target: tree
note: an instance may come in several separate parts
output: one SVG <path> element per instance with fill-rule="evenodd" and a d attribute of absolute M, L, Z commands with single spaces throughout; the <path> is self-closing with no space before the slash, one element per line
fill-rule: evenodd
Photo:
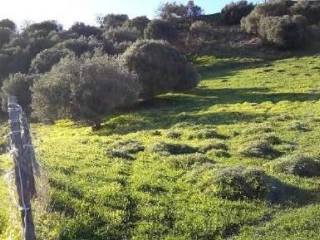
<path fill-rule="evenodd" d="M 81 36 L 88 37 L 93 36 L 99 38 L 100 38 L 102 33 L 101 29 L 100 29 L 96 27 L 87 25 L 81 22 L 77 22 L 70 27 L 69 31 L 76 33 L 79 37 Z"/>
<path fill-rule="evenodd" d="M 300 15 L 296 15 L 292 16 L 285 15 L 280 17 L 276 16 L 277 17 L 268 17 L 262 18 L 260 23 L 258 32 L 260 37 L 267 43 L 272 44 L 280 48 L 291 49 L 304 46 L 306 42 L 307 31 L 306 26 L 307 26 L 307 22 L 306 18 Z"/>
<path fill-rule="evenodd" d="M 199 17 L 203 12 L 202 8 L 196 5 L 195 5 L 194 1 L 188 1 L 187 5 L 179 4 L 176 2 L 171 2 L 173 3 L 168 2 L 163 4 L 159 7 L 159 16 L 164 20 L 169 20 L 183 18 L 181 19 L 194 18 Z"/>
<path fill-rule="evenodd" d="M 139 31 L 135 28 L 131 28 L 123 26 L 124 27 L 112 28 L 105 32 L 104 37 L 114 43 L 129 42 L 133 42 L 137 40 L 141 35 Z"/>
<path fill-rule="evenodd" d="M 128 15 L 122 14 L 109 14 L 103 17 L 99 20 L 98 20 L 102 26 L 106 29 L 115 28 L 123 26 L 123 24 L 129 20 L 129 19 Z"/>
<path fill-rule="evenodd" d="M 125 67 L 121 63 L 118 59 L 106 56 L 96 57 L 83 59 L 73 58 L 66 58 L 54 67 L 51 71 L 44 75 L 34 84 L 32 104 L 35 116 L 41 121 L 54 120 L 61 118 L 69 118 L 87 122 L 99 128 L 101 119 L 115 110 L 122 107 L 129 107 L 136 103 L 140 90 L 140 86 L 136 76 Z"/>
<path fill-rule="evenodd" d="M 35 23 L 28 26 L 24 29 L 24 33 L 29 34 L 37 33 L 39 36 L 48 36 L 50 32 L 54 31 L 55 32 L 59 32 L 63 30 L 62 25 L 58 24 L 56 21 L 52 20 L 50 21 L 44 21 L 39 23 Z"/>
<path fill-rule="evenodd" d="M 66 50 L 61 50 L 54 48 L 50 49 L 46 49 L 41 52 L 38 54 L 36 56 L 32 61 L 30 68 L 30 72 L 32 73 L 36 73 L 41 74 L 50 71 L 52 67 L 56 64 L 63 58 L 67 56 L 72 54 L 70 51 Z"/>
<path fill-rule="evenodd" d="M 240 22 L 242 18 L 247 16 L 254 8 L 254 6 L 252 3 L 248 3 L 246 0 L 242 0 L 238 2 L 233 2 L 229 4 L 228 4 L 222 9 L 221 14 L 223 22 L 228 25 L 233 25 L 240 24 Z"/>
<path fill-rule="evenodd" d="M 305 16 L 308 21 L 309 24 L 315 24 L 320 23 L 320 2 L 316 1 L 311 1 L 301 0 L 303 1 L 299 1 L 293 5 L 290 9 L 291 14 L 296 15 L 301 15 Z"/>
<path fill-rule="evenodd" d="M 165 40 L 169 42 L 173 42 L 177 40 L 178 36 L 178 33 L 176 28 L 170 22 L 163 20 L 155 19 L 150 22 L 145 30 L 144 36 L 148 39 Z"/>
<path fill-rule="evenodd" d="M 138 30 L 143 35 L 145 29 L 150 21 L 146 16 L 140 16 L 138 17 L 137 17 L 127 21 L 125 25 L 130 28 L 134 28 Z"/>
<path fill-rule="evenodd" d="M 9 42 L 11 38 L 12 34 L 12 31 L 8 28 L 0 28 L 0 48 L 5 44 Z"/>
<path fill-rule="evenodd" d="M 16 30 L 16 24 L 12 21 L 9 19 L 3 19 L 1 20 L 0 21 L 0 28 L 7 28 L 11 30 L 13 32 L 17 31 Z"/>
<path fill-rule="evenodd" d="M 35 80 L 38 79 L 39 75 L 30 75 L 18 73 L 9 76 L 3 83 L 3 85 L 1 89 L 1 97 L 2 109 L 3 111 L 7 111 L 7 101 L 9 96 L 16 96 L 19 103 L 27 114 L 31 113 L 30 103 L 31 105 L 31 88 Z"/>
<path fill-rule="evenodd" d="M 142 91 L 140 96 L 144 99 L 149 99 L 159 94 L 165 93 L 173 91 L 178 91 L 190 89 L 196 86 L 198 82 L 198 77 L 197 73 L 191 64 L 187 61 L 186 57 L 179 52 L 169 44 L 163 41 L 149 40 L 138 40 L 123 54 L 122 58 L 130 70 L 137 73 L 142 86 Z"/>

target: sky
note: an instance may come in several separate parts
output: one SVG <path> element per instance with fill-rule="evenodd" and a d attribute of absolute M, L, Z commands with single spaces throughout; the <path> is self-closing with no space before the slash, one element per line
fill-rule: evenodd
<path fill-rule="evenodd" d="M 109 13 L 121 13 L 128 14 L 130 18 L 138 16 L 145 15 L 151 18 L 156 17 L 156 12 L 163 0 L 9 0 L 1 4 L 0 13 L 0 19 L 8 18 L 16 22 L 18 26 L 20 26 L 27 22 L 38 22 L 46 20 L 56 20 L 66 28 L 70 27 L 74 22 L 84 22 L 87 24 L 96 24 L 96 17 L 100 15 L 105 15 Z M 195 3 L 203 8 L 207 14 L 218 12 L 226 4 L 233 0 L 195 0 Z M 188 1 L 186 0 L 181 0 L 177 2 L 185 3 Z M 256 2 L 261 0 L 252 0 Z"/>

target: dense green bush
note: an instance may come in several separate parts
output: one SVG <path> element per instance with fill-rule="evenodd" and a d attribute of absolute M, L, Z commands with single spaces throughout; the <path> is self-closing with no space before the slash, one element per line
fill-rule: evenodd
<path fill-rule="evenodd" d="M 301 15 L 305 16 L 308 21 L 309 24 L 316 24 L 320 22 L 320 2 L 316 1 L 307 1 L 303 0 L 305 1 L 299 1 L 290 8 L 291 14 L 296 15 Z"/>
<path fill-rule="evenodd" d="M 120 27 L 116 28 L 112 28 L 105 32 L 104 37 L 114 43 L 129 42 L 135 42 L 140 36 L 141 38 L 141 33 L 135 28 L 123 27 Z"/>
<path fill-rule="evenodd" d="M 69 55 L 73 54 L 69 51 L 65 50 L 61 50 L 53 48 L 52 49 L 48 49 L 44 50 L 38 54 L 37 55 L 32 61 L 30 68 L 30 72 L 33 73 L 44 73 L 50 71 L 53 66 L 53 65 L 57 64 L 60 60 L 69 54 Z"/>
<path fill-rule="evenodd" d="M 232 168 L 228 168 L 224 169 L 219 173 L 216 176 L 213 181 L 215 190 L 214 191 L 217 196 L 228 199 L 232 200 L 245 199 L 262 199 L 266 196 L 269 191 L 269 185 L 267 179 L 267 177 L 263 171 L 252 169 L 246 169 L 242 167 L 236 167 Z"/>
<path fill-rule="evenodd" d="M 126 27 L 133 28 L 137 29 L 141 34 L 142 36 L 147 26 L 150 21 L 146 16 L 140 16 L 135 18 L 134 18 L 127 21 L 125 24 Z"/>
<path fill-rule="evenodd" d="M 34 84 L 32 104 L 34 114 L 38 119 L 43 121 L 52 120 L 69 117 L 73 119 L 86 121 L 99 127 L 100 121 L 104 114 L 108 114 L 120 107 L 128 107 L 136 103 L 140 90 L 140 86 L 135 74 L 129 72 L 128 69 L 121 65 L 118 59 L 103 56 L 83 59 L 73 58 L 65 58 L 48 73 L 44 75 Z"/>
<path fill-rule="evenodd" d="M 240 20 L 244 17 L 245 17 L 254 9 L 254 5 L 251 3 L 249 3 L 245 0 L 240 0 L 242 1 L 234 2 L 228 4 L 222 9 L 221 13 L 222 19 L 224 24 L 229 25 L 231 25 L 240 24 Z"/>
<path fill-rule="evenodd" d="M 198 75 L 196 71 L 183 55 L 164 41 L 146 40 L 142 40 L 135 43 L 124 53 L 123 58 L 129 69 L 136 72 L 142 85 L 142 90 L 141 97 L 144 99 L 148 99 L 162 93 L 173 91 L 186 90 L 195 87 L 198 83 Z"/>
<path fill-rule="evenodd" d="M 12 21 L 9 19 L 3 19 L 1 20 L 0 21 L 0 28 L 7 28 L 11 30 L 13 32 L 17 31 L 16 30 L 16 24 Z"/>
<path fill-rule="evenodd" d="M 168 21 L 156 19 L 157 20 L 152 20 L 147 26 L 144 33 L 145 38 L 149 39 L 164 40 L 165 40 L 172 43 L 176 41 L 178 37 L 178 33 L 176 28 L 174 24 L 173 24 Z"/>
<path fill-rule="evenodd" d="M 125 22 L 127 22 L 129 19 L 128 15 L 122 14 L 109 14 L 103 17 L 99 20 L 98 18 L 98 20 L 102 26 L 106 29 L 115 28 L 123 26 Z"/>
<path fill-rule="evenodd" d="M 7 110 L 7 101 L 9 96 L 16 96 L 19 103 L 27 114 L 30 114 L 31 110 L 30 106 L 32 97 L 31 94 L 31 88 L 33 84 L 39 77 L 38 75 L 29 75 L 18 73 L 16 74 L 10 75 L 3 83 L 1 90 L 1 96 L 2 110 L 5 111 Z"/>
<path fill-rule="evenodd" d="M 285 1 L 278 1 L 272 2 L 272 1 L 264 4 L 260 4 L 255 7 L 253 11 L 246 17 L 242 18 L 241 23 L 241 27 L 247 32 L 253 34 L 258 34 L 258 30 L 261 18 L 273 16 L 281 16 L 289 14 L 289 2 Z"/>
<path fill-rule="evenodd" d="M 289 49 L 303 47 L 307 39 L 307 29 L 306 20 L 304 16 L 298 15 L 290 16 L 286 15 L 281 17 L 263 17 L 260 21 L 258 32 L 260 37 L 267 43 L 269 43 L 281 48 Z"/>
<path fill-rule="evenodd" d="M 93 36 L 98 38 L 101 36 L 102 32 L 102 30 L 96 27 L 87 25 L 81 22 L 76 22 L 78 23 L 73 24 L 69 30 L 70 31 L 77 34 L 80 38 L 80 36 L 88 37 Z"/>

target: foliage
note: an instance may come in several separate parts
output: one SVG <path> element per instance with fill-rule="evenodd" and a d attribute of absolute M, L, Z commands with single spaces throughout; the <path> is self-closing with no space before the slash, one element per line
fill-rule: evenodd
<path fill-rule="evenodd" d="M 192 65 L 188 63 L 186 58 L 174 48 L 167 43 L 162 41 L 148 40 L 142 40 L 135 43 L 124 53 L 123 58 L 127 66 L 138 74 L 142 87 L 141 97 L 145 99 L 151 98 L 159 94 L 174 91 L 178 91 L 190 89 L 196 86 L 198 82 L 198 76 Z"/>
<path fill-rule="evenodd" d="M 212 30 L 212 26 L 207 23 L 203 21 L 196 21 L 192 23 L 189 30 L 190 34 L 193 39 L 196 38 L 206 39 L 211 35 L 213 31 Z"/>
<path fill-rule="evenodd" d="M 162 142 L 158 143 L 153 146 L 152 145 L 151 151 L 154 152 L 164 155 L 172 155 L 187 154 L 196 153 L 197 151 L 197 149 L 188 145 L 184 144 L 177 144 L 171 143 Z"/>
<path fill-rule="evenodd" d="M 309 24 L 316 24 L 320 22 L 320 2 L 314 1 L 307 1 L 303 0 L 305 1 L 297 1 L 290 9 L 291 14 L 294 15 L 300 15 L 305 16 L 308 21 Z"/>
<path fill-rule="evenodd" d="M 281 154 L 281 152 L 280 152 L 271 145 L 268 141 L 263 139 L 264 140 L 258 140 L 252 141 L 248 143 L 241 147 L 240 152 L 243 155 L 249 157 L 255 157 L 260 158 L 273 159 L 279 157 Z"/>
<path fill-rule="evenodd" d="M 127 21 L 125 25 L 126 26 L 130 28 L 134 28 L 138 30 L 141 34 L 142 36 L 147 26 L 150 21 L 146 16 L 139 16 L 137 17 L 136 17 Z"/>
<path fill-rule="evenodd" d="M 65 59 L 57 65 L 48 73 L 44 75 L 34 84 L 32 105 L 34 110 L 34 114 L 40 121 L 52 120 L 69 117 L 75 119 L 84 120 L 99 125 L 101 117 L 105 114 L 110 113 L 119 107 L 130 106 L 136 102 L 140 88 L 135 75 L 129 72 L 126 68 L 121 65 L 117 59 L 111 58 L 106 56 L 83 59 Z"/>
<path fill-rule="evenodd" d="M 33 73 L 41 74 L 50 71 L 52 67 L 60 61 L 60 60 L 68 55 L 72 55 L 71 52 L 65 50 L 61 50 L 54 48 L 50 48 L 52 49 L 48 49 L 44 50 L 38 54 L 36 56 L 32 61 L 30 68 L 30 72 Z"/>
<path fill-rule="evenodd" d="M 245 0 L 239 0 L 241 1 L 231 3 L 226 5 L 221 11 L 221 15 L 222 17 L 223 23 L 227 25 L 231 25 L 240 24 L 241 19 L 244 17 L 245 17 L 250 14 L 250 12 L 254 9 L 254 5 L 251 3 L 249 3 Z"/>
<path fill-rule="evenodd" d="M 178 2 L 173 2 L 171 3 L 167 2 L 161 5 L 159 9 L 159 15 L 162 19 L 167 20 L 169 20 L 181 18 L 185 19 L 188 18 L 192 18 L 192 19 L 200 16 L 203 12 L 202 8 L 196 5 L 195 5 L 194 1 L 188 1 L 189 2 L 185 5 L 176 3 Z"/>
<path fill-rule="evenodd" d="M 7 28 L 11 30 L 13 32 L 17 31 L 16 30 L 16 25 L 12 20 L 8 19 L 3 19 L 1 20 L 0 21 L 0 28 Z"/>
<path fill-rule="evenodd" d="M 38 75 L 29 75 L 18 73 L 9 76 L 3 83 L 1 90 L 1 98 L 2 110 L 6 112 L 7 110 L 7 101 L 9 96 L 16 96 L 19 103 L 27 114 L 31 113 L 30 103 L 31 105 L 31 88 L 33 84 L 39 77 Z"/>
<path fill-rule="evenodd" d="M 1 48 L 4 44 L 9 43 L 10 40 L 12 35 L 12 31 L 8 28 L 0 28 L 0 46 Z"/>
<path fill-rule="evenodd" d="M 265 198 L 268 192 L 270 191 L 268 186 L 267 177 L 264 172 L 260 170 L 250 169 L 246 169 L 242 167 L 235 167 L 231 168 L 227 168 L 218 173 L 213 182 L 215 186 L 215 194 L 220 197 L 232 200 L 245 199 L 261 199 Z"/>
<path fill-rule="evenodd" d="M 72 25 L 69 30 L 70 31 L 77 34 L 80 38 L 81 36 L 88 37 L 93 36 L 98 38 L 100 37 L 102 33 L 101 29 L 100 29 L 96 27 L 87 25 L 81 22 L 77 22 Z"/>
<path fill-rule="evenodd" d="M 259 35 L 262 39 L 268 43 L 273 44 L 278 47 L 288 49 L 300 48 L 304 46 L 306 42 L 307 36 L 306 20 L 304 16 L 298 15 L 290 16 L 286 15 L 282 17 L 266 17 L 261 19 L 258 31 Z"/>
<path fill-rule="evenodd" d="M 102 26 L 106 29 L 115 28 L 123 26 L 123 24 L 129 20 L 129 17 L 127 15 L 123 14 L 109 14 L 101 18 L 100 22 Z"/>
<path fill-rule="evenodd" d="M 276 162 L 271 165 L 273 170 L 280 171 L 293 174 L 302 177 L 316 177 L 320 176 L 320 163 L 319 159 L 311 156 L 298 154 L 294 155 L 290 155 L 280 159 Z"/>
<path fill-rule="evenodd" d="M 129 42 L 135 42 L 141 35 L 139 31 L 135 28 L 123 27 L 119 27 L 117 28 L 112 28 L 105 32 L 104 37 L 114 43 Z"/>
<path fill-rule="evenodd" d="M 178 34 L 177 30 L 173 24 L 172 24 L 168 21 L 156 19 L 150 22 L 145 30 L 144 35 L 146 39 L 165 40 L 169 42 L 174 42 L 178 39 Z"/>
<path fill-rule="evenodd" d="M 111 157 L 114 158 L 114 157 L 118 158 L 122 158 L 130 160 L 134 160 L 134 156 L 133 155 L 139 152 L 144 151 L 145 148 L 144 147 L 141 143 L 141 142 L 133 140 L 127 140 L 129 141 L 119 142 L 118 142 L 114 144 L 107 150 L 107 154 Z"/>
<path fill-rule="evenodd" d="M 48 36 L 51 32 L 59 32 L 63 30 L 62 25 L 59 24 L 55 21 L 42 21 L 44 22 L 36 23 L 32 24 L 28 26 L 24 29 L 24 33 L 29 34 L 37 34 L 44 37 L 44 36 Z"/>

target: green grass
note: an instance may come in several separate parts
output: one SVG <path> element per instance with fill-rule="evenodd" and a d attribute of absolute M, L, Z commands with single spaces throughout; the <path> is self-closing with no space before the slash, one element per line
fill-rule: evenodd
<path fill-rule="evenodd" d="M 129 113 L 119 113 L 105 119 L 102 131 L 92 132 L 89 127 L 77 125 L 69 121 L 61 121 L 53 125 L 33 125 L 38 158 L 47 172 L 50 185 L 48 189 L 50 197 L 47 214 L 36 214 L 37 230 L 40 239 L 82 240 L 123 239 L 280 239 L 319 239 L 320 227 L 319 215 L 320 199 L 319 188 L 320 178 L 305 178 L 273 170 L 271 163 L 279 157 L 294 154 L 320 155 L 320 56 L 297 57 L 274 61 L 258 59 L 221 59 L 207 56 L 196 60 L 203 76 L 200 86 L 191 92 L 180 94 L 167 94 L 140 106 Z M 274 189 L 263 199 L 228 200 L 215 195 L 214 177 L 225 168 L 238 166 L 265 170 Z M 280 155 L 271 158 L 260 153 L 259 144 L 262 140 Z M 242 154 L 248 145 L 258 148 L 254 155 Z M 0 235 L 10 228 L 6 213 L 0 220 L 6 222 Z M 5 185 L 0 182 L 0 196 L 5 195 Z M 180 154 L 187 150 L 192 150 L 189 155 Z"/>

